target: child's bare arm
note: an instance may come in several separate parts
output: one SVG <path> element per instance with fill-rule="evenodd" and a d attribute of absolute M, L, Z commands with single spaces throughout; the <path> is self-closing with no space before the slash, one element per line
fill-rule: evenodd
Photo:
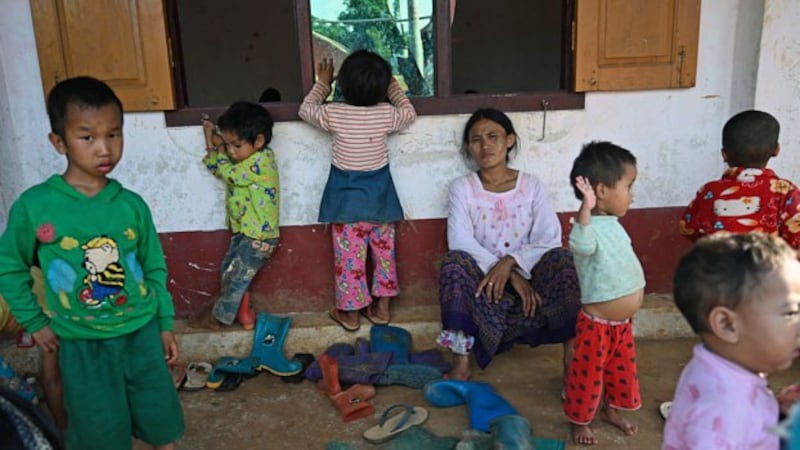
<path fill-rule="evenodd" d="M 223 142 L 222 138 L 217 134 L 216 128 L 216 124 L 212 121 L 210 119 L 205 113 L 201 119 L 204 134 L 206 149 L 209 152 L 216 150 Z"/>
<path fill-rule="evenodd" d="M 596 197 L 591 184 L 588 179 L 582 176 L 576 177 L 576 186 L 582 195 L 582 202 L 578 214 L 577 221 L 582 225 L 587 225 L 591 224 L 591 212 L 596 205 Z"/>

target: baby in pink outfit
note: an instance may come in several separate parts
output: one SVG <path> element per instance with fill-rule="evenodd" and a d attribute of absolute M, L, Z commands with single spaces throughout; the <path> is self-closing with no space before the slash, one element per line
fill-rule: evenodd
<path fill-rule="evenodd" d="M 779 415 L 779 402 L 767 386 L 767 374 L 788 368 L 800 349 L 800 263 L 796 260 L 795 251 L 780 238 L 760 233 L 737 234 L 718 233 L 699 241 L 680 261 L 674 279 L 674 298 L 679 309 L 702 342 L 695 347 L 693 357 L 682 373 L 677 386 L 674 401 L 665 426 L 662 450 L 715 449 L 779 449 L 780 442 L 775 430 Z"/>

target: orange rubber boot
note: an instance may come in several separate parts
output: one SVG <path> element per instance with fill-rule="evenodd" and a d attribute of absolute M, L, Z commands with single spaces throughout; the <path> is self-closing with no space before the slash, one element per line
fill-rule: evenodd
<path fill-rule="evenodd" d="M 241 325 L 245 330 L 250 330 L 254 328 L 256 320 L 254 311 L 251 305 L 250 299 L 250 295 L 249 291 L 243 295 L 240 307 L 237 313 L 236 319 Z"/>

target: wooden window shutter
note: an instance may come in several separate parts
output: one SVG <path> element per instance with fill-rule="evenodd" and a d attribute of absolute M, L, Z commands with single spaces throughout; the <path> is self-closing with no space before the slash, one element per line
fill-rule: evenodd
<path fill-rule="evenodd" d="M 175 109 L 175 102 L 163 0 L 34 0 L 30 0 L 43 86 L 46 94 L 60 80 L 81 75 L 93 76 L 108 83 L 120 98 L 126 111 L 151 111 Z"/>
<path fill-rule="evenodd" d="M 608 91 L 691 87 L 695 85 L 697 60 L 700 11 L 701 0 L 577 0 L 574 29 L 575 91 Z"/>

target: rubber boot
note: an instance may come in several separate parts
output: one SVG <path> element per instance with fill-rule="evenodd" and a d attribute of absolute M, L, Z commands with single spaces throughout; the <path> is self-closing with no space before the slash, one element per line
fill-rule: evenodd
<path fill-rule="evenodd" d="M 256 363 L 257 369 L 262 369 L 279 376 L 289 376 L 294 375 L 302 371 L 303 367 L 301 363 L 287 359 L 283 352 L 283 347 L 292 319 L 287 317 L 281 318 L 260 311 L 257 315 L 251 357 Z"/>
<path fill-rule="evenodd" d="M 471 428 L 484 432 L 490 432 L 489 422 L 504 415 L 518 414 L 514 407 L 507 401 L 496 393 L 490 385 L 486 383 L 455 380 L 437 380 L 427 383 L 424 387 L 424 397 L 431 405 L 439 407 L 449 407 L 464 404 L 468 406 L 469 416 Z"/>
<path fill-rule="evenodd" d="M 517 415 L 506 415 L 496 418 L 490 422 L 490 430 L 493 440 L 495 450 L 506 450 L 510 449 L 519 450 L 535 450 L 536 448 L 532 441 L 532 428 L 529 422 L 521 416 Z"/>
<path fill-rule="evenodd" d="M 250 301 L 250 292 L 246 291 L 243 296 L 239 309 L 237 313 L 236 320 L 246 330 L 250 330 L 254 328 L 256 319 L 255 314 Z"/>
<path fill-rule="evenodd" d="M 375 411 L 374 406 L 367 402 L 375 396 L 375 389 L 372 385 L 359 384 L 355 384 L 343 392 L 339 381 L 338 364 L 337 359 L 329 355 L 322 355 L 318 359 L 323 378 L 318 385 L 319 389 L 328 396 L 340 412 L 343 422 L 347 423 L 361 418 L 373 415 Z"/>
<path fill-rule="evenodd" d="M 412 341 L 411 334 L 406 330 L 402 328 L 394 326 L 385 325 L 383 326 L 373 326 L 370 330 L 370 351 L 374 353 L 385 352 L 391 352 L 392 356 L 390 364 L 408 364 L 410 351 L 412 346 Z"/>

